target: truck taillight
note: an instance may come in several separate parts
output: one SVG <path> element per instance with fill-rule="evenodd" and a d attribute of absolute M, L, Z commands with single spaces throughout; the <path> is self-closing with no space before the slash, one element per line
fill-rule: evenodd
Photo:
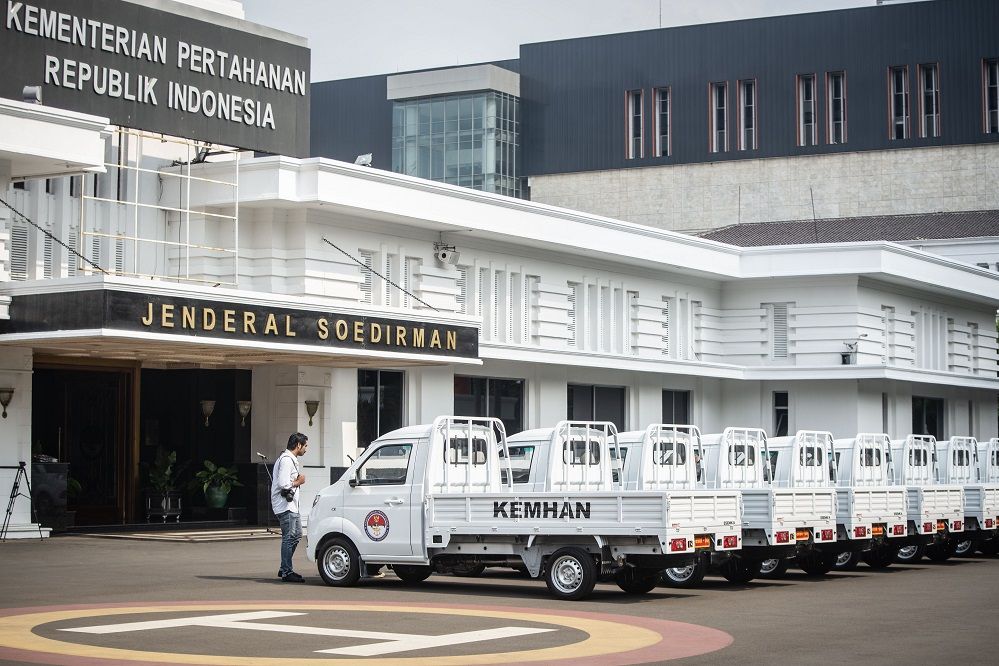
<path fill-rule="evenodd" d="M 905 534 L 905 526 L 903 525 L 894 525 L 893 528 L 893 532 L 896 536 Z"/>
<path fill-rule="evenodd" d="M 924 533 L 928 533 L 933 531 L 933 523 L 929 522 L 924 522 L 923 525 L 923 531 Z"/>
<path fill-rule="evenodd" d="M 781 543 L 789 543 L 790 539 L 789 531 L 779 531 L 775 533 L 776 543 L 780 544 Z"/>
<path fill-rule="evenodd" d="M 991 519 L 986 519 L 985 522 L 985 528 L 988 529 L 992 529 L 994 525 L 994 521 Z"/>
<path fill-rule="evenodd" d="M 811 535 L 808 529 L 796 529 L 795 534 L 796 540 L 801 541 L 808 541 Z"/>
<path fill-rule="evenodd" d="M 947 527 L 947 522 L 944 520 L 938 520 L 937 523 L 937 531 L 946 531 Z"/>
<path fill-rule="evenodd" d="M 738 536 L 723 536 L 723 548 L 738 548 Z"/>
<path fill-rule="evenodd" d="M 695 535 L 695 549 L 707 549 L 711 547 L 711 541 L 710 536 L 706 535 Z"/>
<path fill-rule="evenodd" d="M 675 538 L 670 540 L 670 550 L 673 552 L 682 552 L 687 550 L 687 538 Z"/>
<path fill-rule="evenodd" d="M 855 538 L 864 538 L 867 534 L 867 530 L 866 526 L 859 526 L 854 528 L 854 532 Z"/>
<path fill-rule="evenodd" d="M 872 537 L 878 537 L 883 536 L 885 529 L 883 525 L 874 525 L 872 528 Z"/>
<path fill-rule="evenodd" d="M 963 527 L 963 522 L 959 520 L 955 521 L 953 521 L 953 528 L 951 528 L 955 531 L 961 531 Z"/>
<path fill-rule="evenodd" d="M 823 529 L 821 532 L 821 539 L 824 541 L 829 541 L 833 540 L 833 529 Z"/>

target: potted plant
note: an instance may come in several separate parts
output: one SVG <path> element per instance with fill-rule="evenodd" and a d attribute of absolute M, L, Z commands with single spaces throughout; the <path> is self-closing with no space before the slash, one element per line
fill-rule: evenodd
<path fill-rule="evenodd" d="M 148 469 L 149 488 L 146 493 L 146 507 L 147 521 L 151 520 L 153 516 L 161 517 L 164 523 L 169 518 L 179 521 L 182 509 L 181 494 L 176 486 L 181 467 L 176 466 L 177 452 L 173 451 L 167 452 L 161 448 L 157 448 L 155 459 Z"/>
<path fill-rule="evenodd" d="M 223 508 L 227 501 L 228 496 L 233 486 L 242 486 L 234 469 L 219 466 L 209 460 L 204 460 L 204 469 L 196 473 L 197 482 L 201 484 L 208 508 Z"/>

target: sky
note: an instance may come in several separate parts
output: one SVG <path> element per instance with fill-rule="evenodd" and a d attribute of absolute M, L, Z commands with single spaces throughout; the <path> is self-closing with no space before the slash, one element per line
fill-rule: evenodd
<path fill-rule="evenodd" d="M 519 44 L 664 27 L 875 5 L 873 0 L 490 0 L 242 0 L 247 20 L 307 37 L 312 51 L 312 81 L 321 81 L 436 67 L 518 58 Z"/>

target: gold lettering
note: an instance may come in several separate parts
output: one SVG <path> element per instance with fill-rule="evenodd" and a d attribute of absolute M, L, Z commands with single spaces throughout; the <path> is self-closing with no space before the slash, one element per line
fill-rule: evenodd
<path fill-rule="evenodd" d="M 255 323 L 256 318 L 255 313 L 248 311 L 244 311 L 243 316 L 243 320 L 244 334 L 249 333 L 256 334 Z"/>
<path fill-rule="evenodd" d="M 401 326 L 396 326 L 396 346 L 407 346 L 406 339 L 406 331 L 405 327 Z"/>
<path fill-rule="evenodd" d="M 324 340 L 328 339 L 329 335 L 328 320 L 324 318 L 319 318 L 317 322 L 318 335 L 319 339 Z"/>
<path fill-rule="evenodd" d="M 162 304 L 161 315 L 161 324 L 163 327 L 170 328 L 174 327 L 173 318 L 174 305 Z"/>
<path fill-rule="evenodd" d="M 421 348 L 425 346 L 425 330 L 422 328 L 413 327 L 412 332 L 412 346 Z"/>
<path fill-rule="evenodd" d="M 446 348 L 449 350 L 456 350 L 456 331 L 446 331 Z"/>
<path fill-rule="evenodd" d="M 225 332 L 235 332 L 235 310 L 224 310 L 224 318 L 223 316 L 224 325 L 223 327 Z"/>
<path fill-rule="evenodd" d="M 146 326 L 150 326 L 153 320 L 153 303 L 148 301 L 147 306 L 147 314 L 141 318 L 142 324 Z"/>
<path fill-rule="evenodd" d="M 343 341 L 347 339 L 349 330 L 347 323 L 345 320 L 340 319 L 335 322 L 335 334 L 338 340 Z"/>
<path fill-rule="evenodd" d="M 192 329 L 196 328 L 196 308 L 194 307 L 182 306 L 182 327 L 185 329 Z"/>
<path fill-rule="evenodd" d="M 385 339 L 386 345 L 392 344 L 392 335 L 393 325 L 386 325 Z"/>
<path fill-rule="evenodd" d="M 291 319 L 290 315 L 285 315 L 285 333 L 286 337 L 296 337 L 297 335 L 291 328 Z"/>
<path fill-rule="evenodd" d="M 353 327 L 354 339 L 355 342 L 362 343 L 364 342 L 363 332 L 364 326 L 363 321 L 356 320 Z"/>
<path fill-rule="evenodd" d="M 370 328 L 370 341 L 373 343 L 377 343 L 381 341 L 382 331 L 381 325 L 377 323 L 372 322 Z"/>
<path fill-rule="evenodd" d="M 265 330 L 264 333 L 265 335 L 269 334 L 278 335 L 278 329 L 276 323 L 276 317 L 272 314 L 268 314 L 265 326 Z"/>
<path fill-rule="evenodd" d="M 442 345 L 441 344 L 441 340 L 439 330 L 435 328 L 433 329 L 430 343 L 430 348 L 436 348 L 440 349 Z"/>
<path fill-rule="evenodd" d="M 216 323 L 216 316 L 213 310 L 208 308 L 203 308 L 203 316 L 202 318 L 203 330 L 214 330 Z"/>

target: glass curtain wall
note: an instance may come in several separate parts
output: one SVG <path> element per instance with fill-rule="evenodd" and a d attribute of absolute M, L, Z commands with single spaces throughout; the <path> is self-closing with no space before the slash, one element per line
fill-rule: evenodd
<path fill-rule="evenodd" d="M 519 149 L 519 98 L 503 93 L 488 91 L 476 93 L 413 99 L 395 102 L 393 108 L 393 171 L 418 177 L 519 198 L 523 196 Z"/>

